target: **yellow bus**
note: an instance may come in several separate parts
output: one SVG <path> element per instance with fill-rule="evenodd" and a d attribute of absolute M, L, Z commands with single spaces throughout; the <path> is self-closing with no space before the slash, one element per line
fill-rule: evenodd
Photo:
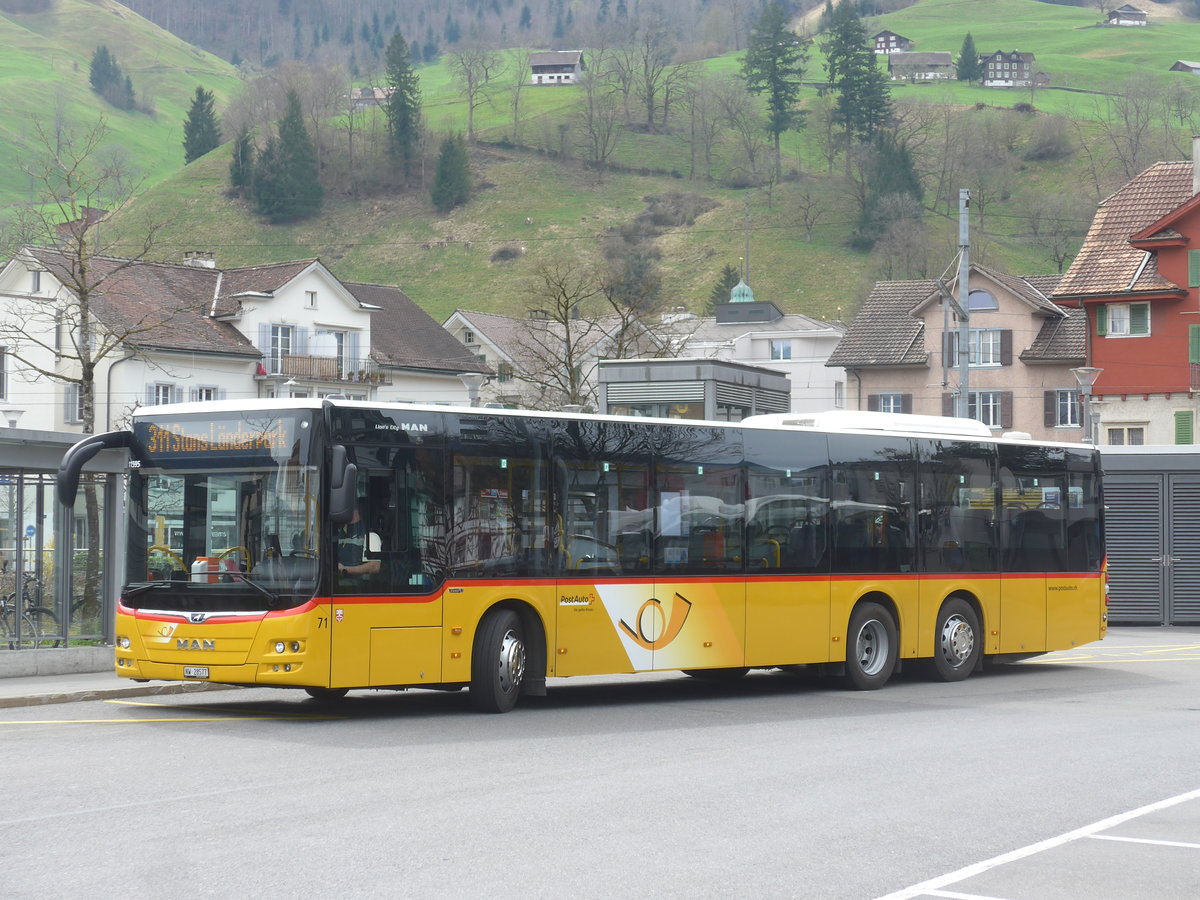
<path fill-rule="evenodd" d="M 115 671 L 124 678 L 304 688 L 313 697 L 332 700 L 352 689 L 463 688 L 481 711 L 506 712 L 523 696 L 544 695 L 547 677 L 679 670 L 698 677 L 730 678 L 755 668 L 818 667 L 856 689 L 879 689 L 901 665 L 921 665 L 935 678 L 955 682 L 984 666 L 1102 639 L 1107 621 L 1099 454 L 1092 447 L 996 437 L 982 424 L 965 420 L 858 413 L 835 416 L 762 416 L 731 423 L 327 400 L 186 403 L 138 410 L 128 430 L 86 437 L 67 453 L 59 470 L 59 498 L 72 505 L 82 465 L 103 448 L 124 448 L 129 452 L 125 581 L 116 616 Z"/>

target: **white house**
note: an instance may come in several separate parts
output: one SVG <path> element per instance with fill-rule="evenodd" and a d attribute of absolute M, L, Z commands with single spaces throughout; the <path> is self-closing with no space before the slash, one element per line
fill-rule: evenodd
<path fill-rule="evenodd" d="M 460 375 L 490 375 L 490 370 L 451 338 L 398 288 L 340 281 L 317 258 L 222 270 L 209 255 L 192 253 L 184 264 L 101 257 L 90 258 L 90 315 L 93 355 L 100 357 L 94 375 L 95 429 L 114 429 L 137 406 L 192 400 L 343 395 L 365 399 L 466 403 L 470 394 Z M 80 430 L 84 413 L 77 385 L 48 377 L 45 372 L 78 378 L 79 303 L 70 285 L 79 283 L 76 261 L 64 250 L 26 246 L 0 270 L 0 401 L 8 411 L 19 411 L 20 427 L 48 430 Z"/>
<path fill-rule="evenodd" d="M 1146 26 L 1148 22 L 1148 16 L 1146 12 L 1131 5 L 1125 4 L 1109 12 L 1105 24 L 1112 26 L 1133 27 Z"/>
<path fill-rule="evenodd" d="M 529 60 L 530 70 L 530 83 L 536 85 L 564 85 L 577 83 L 585 69 L 583 51 L 579 50 L 569 51 L 543 51 L 532 53 Z"/>

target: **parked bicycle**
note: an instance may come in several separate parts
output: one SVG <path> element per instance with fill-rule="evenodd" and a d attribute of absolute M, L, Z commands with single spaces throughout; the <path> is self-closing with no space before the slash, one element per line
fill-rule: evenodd
<path fill-rule="evenodd" d="M 33 572 L 24 572 L 20 595 L 15 591 L 0 601 L 0 642 L 6 643 L 10 649 L 60 646 L 62 639 L 59 617 L 51 610 L 40 604 L 45 585 Z"/>

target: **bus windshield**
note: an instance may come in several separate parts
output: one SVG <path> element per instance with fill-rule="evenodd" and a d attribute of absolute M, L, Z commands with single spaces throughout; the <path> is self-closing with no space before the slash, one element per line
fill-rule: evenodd
<path fill-rule="evenodd" d="M 291 607 L 311 597 L 317 586 L 320 509 L 318 468 L 311 463 L 313 414 L 304 410 L 154 417 L 136 420 L 133 429 L 127 556 L 126 606 L 210 611 Z"/>

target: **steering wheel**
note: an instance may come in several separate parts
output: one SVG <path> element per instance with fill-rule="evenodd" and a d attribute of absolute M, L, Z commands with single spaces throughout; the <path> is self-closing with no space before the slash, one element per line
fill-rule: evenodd
<path fill-rule="evenodd" d="M 234 553 L 240 553 L 245 561 L 249 559 L 249 552 L 244 546 L 235 546 L 227 549 L 218 555 L 216 559 L 221 560 Z"/>
<path fill-rule="evenodd" d="M 153 545 L 148 548 L 148 552 L 161 552 L 166 554 L 175 560 L 178 564 L 178 569 L 185 569 L 184 560 L 179 554 L 170 548 L 162 545 Z"/>

